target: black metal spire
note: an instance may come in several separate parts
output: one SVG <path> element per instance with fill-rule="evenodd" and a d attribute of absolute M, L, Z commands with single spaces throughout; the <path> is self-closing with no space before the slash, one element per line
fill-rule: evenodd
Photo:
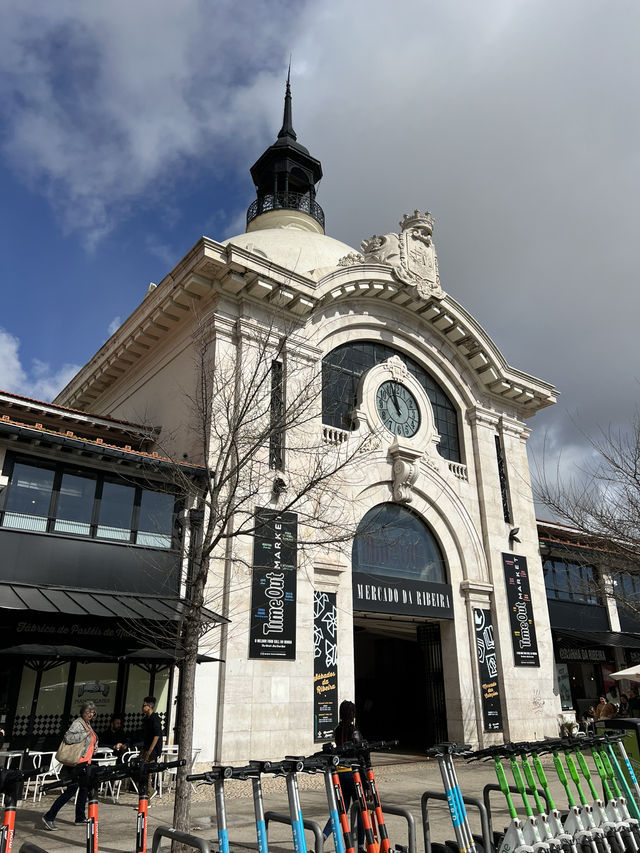
<path fill-rule="evenodd" d="M 290 62 L 288 72 L 286 83 L 285 97 L 282 127 L 278 134 L 278 139 L 285 137 L 291 138 L 295 141 L 297 136 L 293 128 L 292 119 L 292 101 L 290 83 Z"/>
<path fill-rule="evenodd" d="M 315 200 L 315 186 L 322 176 L 321 162 L 311 156 L 308 150 L 298 142 L 292 121 L 292 102 L 289 67 L 286 82 L 282 128 L 279 132 L 276 140 L 262 155 L 251 168 L 250 172 L 257 191 L 257 198 L 247 210 L 247 226 L 255 218 L 263 213 L 278 209 L 298 210 L 309 215 L 324 227 L 324 213 Z"/>

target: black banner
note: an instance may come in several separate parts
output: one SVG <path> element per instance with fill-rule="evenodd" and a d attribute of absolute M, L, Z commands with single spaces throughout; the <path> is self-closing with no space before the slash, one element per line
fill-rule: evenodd
<path fill-rule="evenodd" d="M 338 723 L 338 699 L 337 616 L 336 594 L 314 591 L 314 742 L 333 739 L 335 729 Z"/>
<path fill-rule="evenodd" d="M 473 612 L 476 640 L 476 646 L 479 665 L 482 701 L 484 731 L 493 732 L 503 730 L 498 682 L 498 670 L 494 635 L 490 610 L 474 608 Z"/>
<path fill-rule="evenodd" d="M 530 588 L 526 558 L 517 555 L 502 553 L 506 584 L 514 658 L 514 665 L 519 666 L 540 666 L 533 610 L 530 594 Z"/>
<path fill-rule="evenodd" d="M 430 617 L 441 619 L 454 619 L 451 586 L 446 584 L 413 580 L 406 578 L 385 576 L 353 572 L 353 609 L 359 611 L 411 615 Z"/>
<path fill-rule="evenodd" d="M 296 653 L 296 573 L 297 551 L 297 515 L 293 513 L 281 513 L 272 509 L 257 508 L 255 512 L 256 530 L 254 536 L 253 573 L 249 652 L 249 658 L 268 659 L 274 658 L 294 660 Z"/>

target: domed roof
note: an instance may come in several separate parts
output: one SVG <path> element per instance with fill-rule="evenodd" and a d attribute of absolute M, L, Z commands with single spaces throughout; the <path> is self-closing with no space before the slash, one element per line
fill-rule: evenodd
<path fill-rule="evenodd" d="M 223 244 L 232 244 L 263 257 L 294 272 L 309 276 L 317 280 L 329 270 L 337 267 L 340 259 L 356 250 L 342 242 L 323 234 L 289 226 L 278 228 L 268 228 L 248 232 L 228 239 Z"/>

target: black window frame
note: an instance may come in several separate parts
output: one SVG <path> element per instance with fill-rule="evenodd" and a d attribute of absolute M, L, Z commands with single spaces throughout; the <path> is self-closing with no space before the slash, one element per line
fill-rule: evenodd
<path fill-rule="evenodd" d="M 400 540 L 399 533 L 405 526 L 402 519 L 413 522 L 413 531 L 418 531 L 425 545 L 425 553 L 430 552 L 436 557 L 438 577 L 425 579 L 429 583 L 449 584 L 450 571 L 444 548 L 430 525 L 416 512 L 410 507 L 390 501 L 386 501 L 373 506 L 361 518 L 353 540 L 351 552 L 352 570 L 366 574 L 389 578 L 403 578 L 411 580 L 421 580 L 415 573 L 403 569 L 403 560 L 399 555 L 402 550 L 398 545 Z M 360 544 L 370 536 L 377 541 L 383 541 L 383 548 L 391 553 L 398 552 L 395 562 L 399 568 L 392 568 L 387 572 L 371 569 L 369 564 L 365 561 L 360 562 Z M 388 542 L 384 544 L 384 538 L 388 536 Z"/>
<path fill-rule="evenodd" d="M 152 482 L 134 477 L 121 477 L 109 470 L 102 471 L 96 468 L 73 465 L 66 461 L 56 460 L 15 453 L 6 453 L 2 474 L 9 481 L 0 494 L 0 530 L 8 530 L 45 535 L 67 536 L 84 540 L 90 539 L 98 541 L 147 548 L 155 548 L 165 551 L 179 549 L 179 534 L 176 521 L 183 502 L 169 484 L 164 489 L 161 482 Z M 45 530 L 35 531 L 13 526 L 3 526 L 11 490 L 16 463 L 50 471 L 54 474 Z M 55 530 L 61 485 L 64 473 L 80 476 L 85 476 L 94 481 L 93 503 L 89 534 Z M 119 539 L 98 535 L 101 501 L 104 482 L 127 486 L 134 488 L 134 497 L 128 539 Z M 144 491 L 173 495 L 174 505 L 170 531 L 158 531 L 158 536 L 170 536 L 170 545 L 159 545 L 137 544 L 138 533 L 148 534 L 153 532 L 138 530 L 142 497 Z"/>
<path fill-rule="evenodd" d="M 284 471 L 285 462 L 284 451 L 284 426 L 283 422 L 285 407 L 284 365 L 281 359 L 272 360 L 271 368 L 270 428 L 269 441 L 269 468 L 278 471 Z"/>
<path fill-rule="evenodd" d="M 436 429 L 441 437 L 438 450 L 442 457 L 453 462 L 462 463 L 462 443 L 458 409 L 442 386 L 422 365 L 406 354 L 380 341 L 358 340 L 344 343 L 336 347 L 322 359 L 322 423 L 339 429 L 354 430 L 354 424 L 348 419 L 356 405 L 357 389 L 361 376 L 369 369 L 396 355 L 405 363 L 409 372 L 422 386 L 432 405 Z M 337 387 L 340 393 L 334 392 Z"/>
<path fill-rule="evenodd" d="M 581 563 L 571 559 L 551 555 L 543 558 L 543 570 L 546 594 L 548 599 L 557 601 L 570 602 L 593 606 L 602 606 L 602 601 L 599 593 L 598 572 L 596 567 L 589 563 Z M 579 581 L 575 583 L 576 573 Z"/>

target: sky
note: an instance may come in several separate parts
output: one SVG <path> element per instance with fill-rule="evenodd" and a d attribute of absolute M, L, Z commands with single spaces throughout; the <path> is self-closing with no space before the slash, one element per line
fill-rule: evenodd
<path fill-rule="evenodd" d="M 318 191 L 329 234 L 357 248 L 365 237 L 397 231 L 402 214 L 419 208 L 433 213 L 442 287 L 483 325 L 511 365 L 555 384 L 560 402 L 531 419 L 531 452 L 569 472 L 590 458 L 589 436 L 630 423 L 639 389 L 637 251 L 640 186 L 639 5 L 636 0 L 470 0 L 382 2 L 378 0 L 245 0 L 241 3 L 224 0 L 0 0 L 0 282 L 0 388 L 50 401 L 141 301 L 150 281 L 159 282 L 203 234 L 219 241 L 243 231 L 245 211 L 255 195 L 248 168 L 274 140 L 281 123 L 284 82 L 291 55 L 294 124 L 299 140 L 322 162 L 324 175 Z"/>

